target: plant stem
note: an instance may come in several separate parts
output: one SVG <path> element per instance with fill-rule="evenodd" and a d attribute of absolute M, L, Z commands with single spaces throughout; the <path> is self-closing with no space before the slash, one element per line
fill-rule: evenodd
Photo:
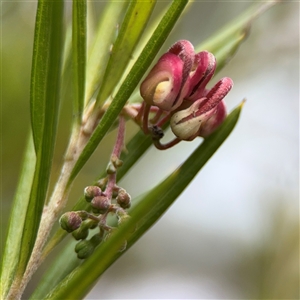
<path fill-rule="evenodd" d="M 73 130 L 68 148 L 66 153 L 64 165 L 63 165 L 60 177 L 55 187 L 49 202 L 44 208 L 42 217 L 34 247 L 30 258 L 27 265 L 25 273 L 21 276 L 17 276 L 13 282 L 8 297 L 9 300 L 13 300 L 20 299 L 28 283 L 32 276 L 43 261 L 45 257 L 41 255 L 45 244 L 48 238 L 52 228 L 60 213 L 66 204 L 71 186 L 69 182 L 70 175 L 73 168 L 88 139 L 85 133 L 81 130 L 79 126 L 75 126 Z"/>

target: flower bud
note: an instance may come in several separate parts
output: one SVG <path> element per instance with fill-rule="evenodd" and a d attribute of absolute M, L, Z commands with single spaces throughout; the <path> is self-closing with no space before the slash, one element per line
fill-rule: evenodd
<path fill-rule="evenodd" d="M 111 158 L 111 161 L 115 168 L 118 168 L 122 166 L 123 165 L 123 161 L 116 156 L 114 154 Z"/>
<path fill-rule="evenodd" d="M 121 188 L 118 193 L 118 195 L 116 199 L 117 203 L 123 208 L 126 209 L 130 207 L 131 205 L 131 199 L 130 195 L 126 192 L 126 190 Z"/>
<path fill-rule="evenodd" d="M 104 178 L 103 178 L 97 181 L 97 183 L 96 183 L 98 187 L 100 187 L 101 190 L 105 190 L 107 184 L 108 178 L 106 177 Z"/>
<path fill-rule="evenodd" d="M 203 137 L 207 137 L 217 129 L 219 125 L 221 125 L 226 118 L 227 114 L 227 112 L 226 105 L 224 100 L 222 100 L 217 106 L 215 109 L 213 114 L 204 122 L 200 128 L 199 132 L 199 136 Z"/>
<path fill-rule="evenodd" d="M 78 229 L 73 231 L 72 234 L 72 235 L 76 240 L 80 240 L 85 239 L 87 238 L 89 233 L 89 229 L 87 228 L 83 228 L 79 227 Z"/>
<path fill-rule="evenodd" d="M 234 84 L 230 78 L 223 78 L 207 93 L 206 97 L 199 99 L 190 105 L 187 109 L 179 110 L 173 114 L 170 121 L 170 125 L 173 132 L 179 139 L 188 141 L 192 140 L 199 135 L 205 137 L 212 133 L 224 120 L 226 116 L 226 107 L 224 102 L 222 101 Z"/>
<path fill-rule="evenodd" d="M 190 89 L 186 98 L 190 100 L 195 101 L 205 96 L 205 88 L 207 84 L 211 79 L 215 71 L 216 65 L 216 59 L 212 53 L 205 51 L 203 51 L 196 54 L 193 69 L 190 75 L 189 81 Z"/>
<path fill-rule="evenodd" d="M 92 199 L 94 200 L 91 201 L 91 205 L 98 213 L 103 214 L 108 210 L 111 204 L 110 200 L 105 196 L 103 194 L 102 196 L 98 196 Z"/>
<path fill-rule="evenodd" d="M 175 44 L 171 46 L 168 52 L 175 54 L 179 57 L 180 57 L 184 64 L 182 76 L 182 89 L 184 85 L 185 84 L 193 65 L 195 57 L 194 47 L 189 41 L 185 40 L 180 40 L 175 43 Z M 182 97 L 186 96 L 185 95 L 184 93 L 184 96 L 181 90 Z"/>
<path fill-rule="evenodd" d="M 159 60 L 142 83 L 140 87 L 140 92 L 142 97 L 147 104 L 156 106 L 163 110 L 170 111 L 178 107 L 181 103 L 177 101 L 178 96 L 181 89 L 182 83 L 182 76 L 184 63 L 178 56 L 172 53 L 165 53 Z"/>
<path fill-rule="evenodd" d="M 82 221 L 79 215 L 75 212 L 66 212 L 68 213 L 64 213 L 60 218 L 59 222 L 62 228 L 63 229 L 70 233 L 80 227 Z"/>
<path fill-rule="evenodd" d="M 84 190 L 84 194 L 86 201 L 90 202 L 94 197 L 99 196 L 100 196 L 102 192 L 100 188 L 97 186 L 87 186 Z"/>
<path fill-rule="evenodd" d="M 76 244 L 75 249 L 76 254 L 77 252 L 77 257 L 80 259 L 84 259 L 88 257 L 92 254 L 94 250 L 94 246 L 91 244 L 89 240 L 81 240 L 80 242 Z"/>
<path fill-rule="evenodd" d="M 89 257 L 93 252 L 96 247 L 101 243 L 102 239 L 102 238 L 99 234 L 95 234 L 90 240 L 82 240 L 78 243 L 76 244 L 75 249 L 76 254 L 77 252 L 77 257 L 81 259 L 85 259 Z"/>
<path fill-rule="evenodd" d="M 89 229 L 93 229 L 94 228 L 99 224 L 95 221 L 90 219 L 86 219 L 88 220 L 83 221 L 80 227 L 76 230 L 72 232 L 73 237 L 77 240 L 84 239 L 86 239 L 87 238 L 89 233 Z"/>
<path fill-rule="evenodd" d="M 116 168 L 112 162 L 109 162 L 107 167 L 106 169 L 106 173 L 109 174 L 115 174 L 116 172 Z"/>
<path fill-rule="evenodd" d="M 170 125 L 171 129 L 173 132 L 178 138 L 182 140 L 189 141 L 193 140 L 197 135 L 198 137 L 198 132 L 203 121 L 205 116 L 203 115 L 196 116 L 195 113 L 199 107 L 200 102 L 204 99 L 200 99 L 194 103 L 189 107 L 186 109 L 178 111 L 171 116 Z"/>

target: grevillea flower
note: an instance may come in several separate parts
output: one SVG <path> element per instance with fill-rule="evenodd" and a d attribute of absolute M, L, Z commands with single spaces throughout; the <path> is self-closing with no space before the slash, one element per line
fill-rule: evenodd
<path fill-rule="evenodd" d="M 144 110 L 146 115 L 149 113 L 149 107 L 152 106 L 158 107 L 161 113 L 165 112 L 166 116 L 162 121 L 154 125 L 159 124 L 158 129 L 165 121 L 170 120 L 170 126 L 177 139 L 182 140 L 190 141 L 198 136 L 207 137 L 223 122 L 226 117 L 226 106 L 223 100 L 234 84 L 231 79 L 227 77 L 222 79 L 210 89 L 205 88 L 213 76 L 216 68 L 216 60 L 213 54 L 207 51 L 202 51 L 196 54 L 191 43 L 185 40 L 181 40 L 174 44 L 159 60 L 142 83 L 140 89 L 141 94 L 148 108 Z M 144 115 L 145 125 L 148 121 L 148 117 Z M 160 148 L 164 149 L 168 147 L 161 146 Z M 171 146 L 176 143 L 170 143 Z"/>
<path fill-rule="evenodd" d="M 168 52 L 163 55 L 156 64 L 142 83 L 140 87 L 140 92 L 142 97 L 147 104 L 156 106 L 163 110 L 168 111 L 174 110 L 180 106 L 185 95 L 183 88 L 188 78 L 194 62 L 194 49 L 192 44 L 188 41 L 183 40 L 176 43 L 170 48 Z"/>
<path fill-rule="evenodd" d="M 231 79 L 227 77 L 225 77 L 218 82 L 207 94 L 206 96 L 195 101 L 186 109 L 179 110 L 173 114 L 170 121 L 170 125 L 173 132 L 179 139 L 189 141 L 193 140 L 197 136 L 207 137 L 209 135 L 223 122 L 226 117 L 226 106 L 223 100 L 234 84 Z"/>

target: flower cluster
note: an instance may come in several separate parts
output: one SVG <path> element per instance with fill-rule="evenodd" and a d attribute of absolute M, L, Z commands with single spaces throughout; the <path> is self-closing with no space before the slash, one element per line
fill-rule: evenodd
<path fill-rule="evenodd" d="M 120 117 L 119 128 L 116 142 L 106 170 L 107 176 L 97 181 L 96 185 L 88 186 L 84 189 L 84 200 L 90 204 L 87 210 L 65 212 L 60 219 L 60 224 L 63 229 L 72 234 L 75 239 L 79 241 L 75 247 L 75 251 L 79 259 L 84 259 L 91 255 L 96 247 L 105 239 L 106 239 L 117 229 L 108 224 L 107 219 L 108 215 L 112 214 L 116 216 L 119 225 L 128 219 L 129 216 L 126 210 L 131 207 L 131 197 L 125 190 L 116 184 L 116 178 L 117 171 L 123 164 L 122 160 L 119 158 L 123 147 L 125 128 L 125 121 L 123 117 Z M 126 240 L 121 250 L 120 251 L 124 250 L 126 246 Z M 93 233 L 92 237 L 88 237 Z"/>
<path fill-rule="evenodd" d="M 85 211 L 73 211 L 67 212 L 60 217 L 60 224 L 63 229 L 72 234 L 75 239 L 79 241 L 76 245 L 75 248 L 78 258 L 84 259 L 91 255 L 95 248 L 106 238 L 113 232 L 115 228 L 108 225 L 106 220 L 109 213 L 117 215 L 119 225 L 121 223 L 129 217 L 126 211 L 126 209 L 130 207 L 131 203 L 131 197 L 124 189 L 115 185 L 113 188 L 113 192 L 110 197 L 107 191 L 109 189 L 106 177 L 98 181 L 97 185 L 85 187 L 84 194 L 85 199 L 90 205 L 91 212 Z M 98 227 L 98 231 L 89 239 L 90 230 L 96 229 Z"/>
<path fill-rule="evenodd" d="M 216 68 L 216 60 L 213 54 L 207 51 L 202 51 L 196 54 L 193 45 L 188 41 L 184 40 L 180 40 L 169 49 L 167 53 L 163 54 L 142 83 L 140 87 L 140 92 L 144 101 L 136 119 L 142 126 L 145 133 L 152 133 L 154 143 L 158 149 L 165 149 L 170 147 L 182 140 L 190 141 L 198 136 L 205 137 L 209 135 L 223 122 L 226 117 L 226 106 L 223 100 L 234 84 L 230 78 L 226 77 L 217 82 L 211 89 L 207 89 L 206 86 L 213 76 Z M 163 135 L 161 128 L 169 121 L 172 130 L 176 137 L 175 140 L 165 145 L 161 145 L 159 141 Z M 154 117 L 149 121 L 149 114 L 155 113 Z"/>

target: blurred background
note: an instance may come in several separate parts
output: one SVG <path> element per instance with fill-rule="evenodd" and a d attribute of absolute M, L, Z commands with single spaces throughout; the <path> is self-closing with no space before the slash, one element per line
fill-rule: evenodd
<path fill-rule="evenodd" d="M 272 8 L 257 19 L 251 29 L 250 35 L 231 62 L 215 77 L 215 81 L 225 76 L 231 77 L 236 85 L 226 98 L 229 110 L 238 105 L 242 99 L 247 98 L 239 123 L 232 134 L 165 215 L 127 252 L 105 273 L 86 299 L 266 299 L 299 299 L 299 2 L 281 4 Z M 2 81 L 1 116 L 2 127 L 1 134 L 1 174 L 1 243 L 4 239 L 9 213 L 18 177 L 29 124 L 29 93 L 32 47 L 36 2 L 3 2 L 2 7 L 1 72 Z M 252 4 L 251 2 L 204 2 L 198 1 L 187 11 L 166 42 L 164 50 L 179 39 L 188 39 L 196 46 Z M 165 152 L 151 148 L 137 165 L 120 183 L 133 197 L 154 186 L 188 157 L 202 140 L 198 139 L 188 143 L 183 143 Z M 71 201 L 76 201 L 85 186 L 91 183 L 106 165 L 115 135 L 111 132 L 90 160 L 77 180 L 71 195 Z M 71 119 L 70 101 L 72 96 L 66 91 L 62 106 L 55 160 L 53 166 L 53 183 L 57 177 L 69 131 L 67 124 Z M 129 124 L 128 137 L 138 128 Z M 95 5 L 94 18 L 102 7 Z M 158 12 L 165 3 L 160 3 L 155 11 Z"/>

